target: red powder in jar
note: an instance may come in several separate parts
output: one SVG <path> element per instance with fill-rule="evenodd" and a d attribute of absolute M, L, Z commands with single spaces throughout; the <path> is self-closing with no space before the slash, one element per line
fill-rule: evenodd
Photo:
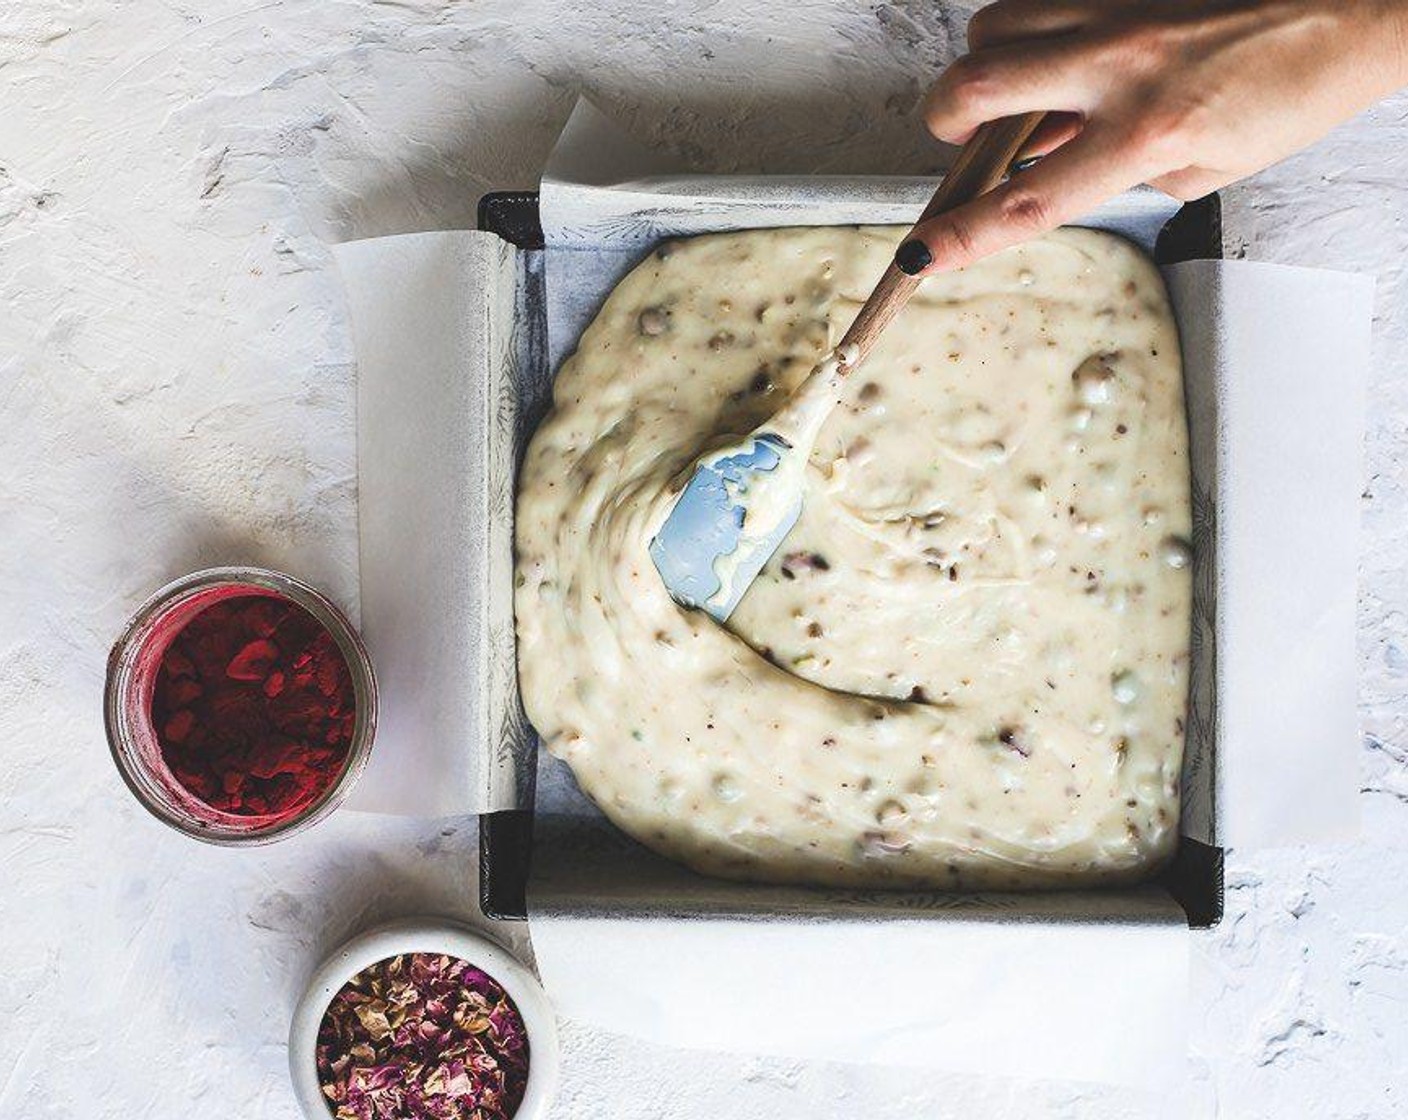
<path fill-rule="evenodd" d="M 330 632 L 301 606 L 277 596 L 250 594 L 223 599 L 198 613 L 174 638 L 162 657 L 153 693 L 151 715 L 164 762 L 184 788 L 218 811 L 239 815 L 292 815 L 328 788 L 346 763 L 355 721 L 355 702 L 349 667 Z"/>

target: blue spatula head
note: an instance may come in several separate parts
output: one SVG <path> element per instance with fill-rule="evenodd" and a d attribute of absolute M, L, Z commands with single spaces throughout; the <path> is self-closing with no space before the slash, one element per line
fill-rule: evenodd
<path fill-rule="evenodd" d="M 684 607 L 703 609 L 720 623 L 726 620 L 799 517 L 802 501 L 800 473 L 794 469 L 798 450 L 782 437 L 766 432 L 702 460 L 648 548 L 653 561 L 672 597 Z"/>

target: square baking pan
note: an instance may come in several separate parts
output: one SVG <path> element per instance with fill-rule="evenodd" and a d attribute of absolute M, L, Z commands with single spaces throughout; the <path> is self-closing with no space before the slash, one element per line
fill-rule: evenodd
<path fill-rule="evenodd" d="M 920 902 L 949 914 L 971 907 L 975 913 L 1020 910 L 1031 895 L 941 895 L 924 892 L 861 892 L 842 899 L 833 891 L 784 889 L 762 885 L 708 880 L 664 862 L 621 834 L 618 867 L 632 882 L 599 881 L 581 894 L 615 911 L 651 905 L 651 891 L 689 895 L 693 912 L 751 912 L 802 907 L 810 916 L 824 917 L 829 907 L 861 903 L 881 916 L 892 907 L 911 910 Z M 525 260 L 519 329 L 523 331 L 522 361 L 537 364 L 528 382 L 550 385 L 546 341 L 546 290 L 540 258 L 544 242 L 536 191 L 489 193 L 480 200 L 477 225 L 520 250 Z M 482 909 L 491 918 L 525 920 L 529 878 L 533 867 L 535 824 L 540 835 L 545 822 L 535 821 L 531 767 L 525 808 L 488 814 L 480 819 L 480 897 Z M 1174 858 L 1151 885 L 1161 888 L 1179 905 L 1190 928 L 1203 929 L 1214 927 L 1223 915 L 1223 850 L 1181 834 Z M 1154 257 L 1159 266 L 1194 260 L 1220 260 L 1223 256 L 1220 200 L 1216 194 L 1183 205 L 1162 227 L 1155 242 Z M 1120 892 L 1082 891 L 1049 896 L 1039 909 L 1046 910 L 1058 898 L 1070 899 L 1072 911 L 1101 912 Z M 546 399 L 527 401 L 520 419 L 520 445 L 525 445 L 546 408 Z"/>

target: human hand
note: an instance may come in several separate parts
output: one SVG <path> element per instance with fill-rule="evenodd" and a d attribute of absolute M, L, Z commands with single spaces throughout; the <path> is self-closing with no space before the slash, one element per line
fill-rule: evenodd
<path fill-rule="evenodd" d="M 962 142 L 984 121 L 1032 110 L 1049 113 L 1023 155 L 1044 157 L 983 197 L 917 225 L 896 253 L 897 265 L 911 275 L 954 269 L 1076 218 L 1137 183 L 1147 182 L 1181 200 L 1195 199 L 1289 155 L 1408 81 L 1408 0 L 999 0 L 975 14 L 968 29 L 970 51 L 945 70 L 924 102 L 928 129 L 943 141 Z"/>

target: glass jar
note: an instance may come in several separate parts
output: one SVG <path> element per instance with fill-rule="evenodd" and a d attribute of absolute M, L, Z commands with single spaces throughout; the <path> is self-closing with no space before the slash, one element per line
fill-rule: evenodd
<path fill-rule="evenodd" d="M 306 829 L 330 814 L 345 799 L 366 765 L 375 734 L 377 699 L 374 673 L 363 643 L 342 612 L 318 591 L 289 575 L 253 567 L 222 567 L 195 572 L 165 586 L 140 607 L 114 645 L 108 661 L 104 705 L 107 738 L 119 772 L 134 795 L 158 820 L 192 837 L 219 845 L 250 845 L 268 843 Z M 272 595 L 299 605 L 330 633 L 348 668 L 355 704 L 355 716 L 346 762 L 329 785 L 305 805 L 283 814 L 245 815 L 229 813 L 209 805 L 183 786 L 164 761 L 151 713 L 154 688 L 162 659 L 175 636 L 205 609 L 222 600 L 243 595 Z"/>

